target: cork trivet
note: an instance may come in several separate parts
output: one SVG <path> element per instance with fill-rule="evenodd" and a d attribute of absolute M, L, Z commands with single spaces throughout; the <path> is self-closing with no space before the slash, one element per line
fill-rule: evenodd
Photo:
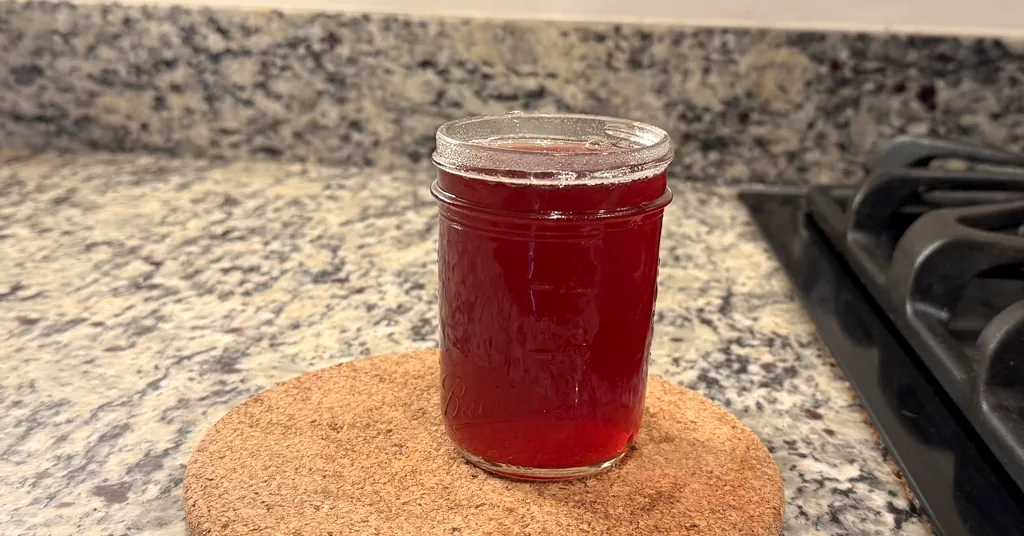
<path fill-rule="evenodd" d="M 462 460 L 445 435 L 439 407 L 437 351 L 431 350 L 368 358 L 316 371 L 277 385 L 231 410 L 202 440 L 190 459 L 183 484 L 186 519 L 193 536 L 316 535 L 601 535 L 775 536 L 781 532 L 783 501 L 782 480 L 772 457 L 757 437 L 726 410 L 697 393 L 657 378 L 650 380 L 644 422 L 634 450 L 611 471 L 588 479 L 557 483 L 527 483 L 491 476 Z"/>

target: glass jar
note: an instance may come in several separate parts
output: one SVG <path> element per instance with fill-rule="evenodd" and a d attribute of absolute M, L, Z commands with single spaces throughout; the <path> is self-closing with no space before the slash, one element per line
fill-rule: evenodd
<path fill-rule="evenodd" d="M 449 437 L 467 459 L 486 470 L 517 478 L 546 480 L 584 477 L 611 467 L 632 445 L 642 418 L 655 300 L 663 210 L 672 198 L 665 176 L 673 152 L 665 131 L 637 122 L 598 116 L 517 112 L 499 116 L 477 117 L 447 123 L 438 130 L 434 160 L 439 174 L 431 189 L 440 207 L 439 249 L 440 357 L 443 417 Z"/>

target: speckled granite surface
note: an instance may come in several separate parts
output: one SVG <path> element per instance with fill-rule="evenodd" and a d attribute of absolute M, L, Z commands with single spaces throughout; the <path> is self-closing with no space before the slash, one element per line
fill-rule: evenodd
<path fill-rule="evenodd" d="M 144 156 L 7 156 L 0 167 L 0 291 L 0 447 L 0 521 L 4 534 L 185 534 L 179 486 L 189 454 L 204 432 L 232 406 L 271 384 L 309 370 L 361 356 L 436 345 L 436 209 L 427 191 L 430 174 L 330 168 L 295 164 L 228 164 Z M 652 372 L 699 390 L 729 408 L 764 439 L 783 472 L 787 496 L 786 535 L 926 533 L 916 507 L 905 498 L 839 372 L 830 365 L 785 278 L 731 191 L 705 185 L 676 183 L 676 201 L 667 209 Z"/>
<path fill-rule="evenodd" d="M 338 164 L 395 167 L 428 159 L 436 126 L 451 118 L 521 109 L 579 111 L 627 117 L 653 123 L 668 129 L 680 148 L 672 174 L 689 179 L 724 182 L 845 182 L 859 177 L 862 158 L 880 138 L 906 132 L 968 137 L 1018 149 L 1024 148 L 1024 45 L 997 41 L 772 31 L 418 19 L 382 16 L 258 13 L 188 9 L 0 2 L 0 106 L 0 145 L 41 149 L 148 151 L 166 154 L 234 158 L 277 158 Z"/>

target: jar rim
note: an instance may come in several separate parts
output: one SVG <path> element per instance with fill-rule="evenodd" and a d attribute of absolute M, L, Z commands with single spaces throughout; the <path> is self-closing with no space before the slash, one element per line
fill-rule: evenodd
<path fill-rule="evenodd" d="M 664 130 L 648 124 L 611 117 L 583 114 L 532 112 L 510 112 L 502 115 L 477 116 L 444 123 L 436 133 L 436 147 L 431 160 L 442 170 L 468 177 L 500 182 L 535 184 L 600 184 L 629 181 L 652 176 L 665 170 L 673 155 L 671 140 Z"/>

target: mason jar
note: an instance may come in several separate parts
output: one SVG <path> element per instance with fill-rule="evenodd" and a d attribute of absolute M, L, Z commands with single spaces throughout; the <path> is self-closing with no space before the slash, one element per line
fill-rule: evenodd
<path fill-rule="evenodd" d="M 431 189 L 439 204 L 439 265 L 441 406 L 447 433 L 463 457 L 487 470 L 514 478 L 549 480 L 583 477 L 611 467 L 633 444 L 642 420 L 655 301 L 663 211 L 672 198 L 665 172 L 673 153 L 668 133 L 653 126 L 621 119 L 576 114 L 512 113 L 506 115 L 468 118 L 444 124 L 437 132 L 437 149 L 432 158 L 439 171 Z"/>

